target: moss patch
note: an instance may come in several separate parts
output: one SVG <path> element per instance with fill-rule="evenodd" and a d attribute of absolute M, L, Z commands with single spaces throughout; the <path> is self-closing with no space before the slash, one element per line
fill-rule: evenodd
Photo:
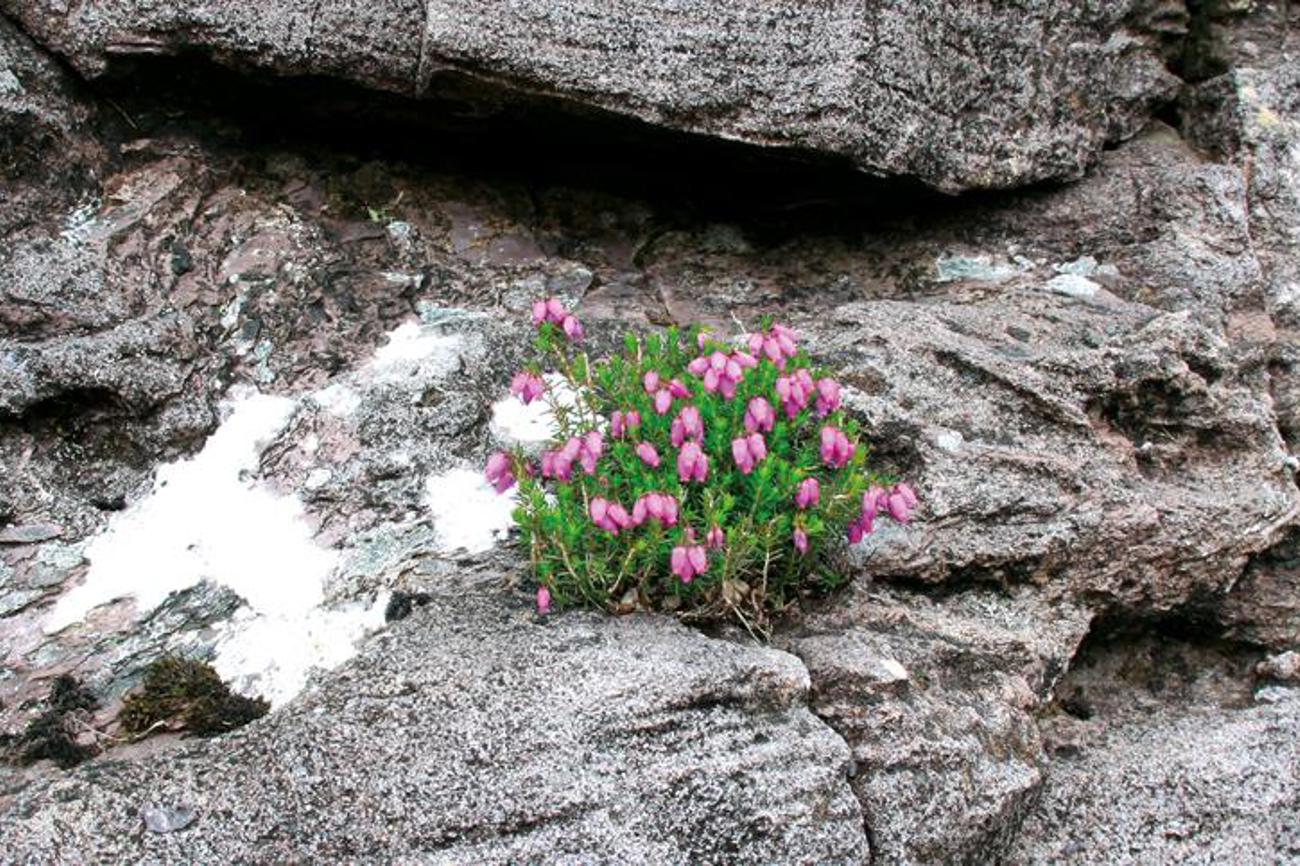
<path fill-rule="evenodd" d="M 201 662 L 168 656 L 156 661 L 147 669 L 142 688 L 126 698 L 119 720 L 124 730 L 130 734 L 141 735 L 157 730 L 183 730 L 196 735 L 207 736 L 228 732 L 266 714 L 270 706 L 264 699 L 245 697 L 232 692 L 210 665 Z"/>
<path fill-rule="evenodd" d="M 7 758 L 21 765 L 28 765 L 47 758 L 66 770 L 99 753 L 97 748 L 78 742 L 78 734 L 88 728 L 88 715 L 100 706 L 98 699 L 71 675 L 61 675 L 54 680 L 45 702 L 47 708 L 28 724 L 24 731 L 4 745 Z"/>

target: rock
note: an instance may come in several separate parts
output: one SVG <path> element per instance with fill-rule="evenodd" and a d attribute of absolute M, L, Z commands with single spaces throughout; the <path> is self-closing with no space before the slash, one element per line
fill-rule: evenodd
<path fill-rule="evenodd" d="M 1040 790 L 1046 761 L 1034 716 L 1039 700 L 1046 697 L 1087 629 L 1087 617 L 1079 609 L 1046 607 L 1036 591 L 1024 588 L 1006 596 L 982 590 L 958 592 L 937 602 L 915 593 L 888 588 L 855 586 L 779 636 L 778 643 L 805 661 L 813 683 L 811 708 L 848 741 L 858 768 L 851 783 L 863 806 L 875 863 L 965 862 L 977 850 L 981 859 L 994 860 L 1005 850 Z"/>
<path fill-rule="evenodd" d="M 1244 664 L 1217 651 L 1172 642 L 1122 641 L 1111 650 L 1104 647 L 1085 654 L 1062 688 L 1085 688 L 1093 715 L 1087 722 L 1069 720 L 1069 725 L 1088 729 L 1078 749 L 1058 756 L 1048 770 L 1040 801 L 1026 819 L 1006 858 L 1007 863 L 1026 864 L 1067 860 L 1073 863 L 1112 863 L 1125 857 L 1135 862 L 1268 864 L 1293 861 L 1300 856 L 1300 786 L 1300 753 L 1294 733 L 1300 721 L 1300 702 L 1294 689 L 1273 704 L 1249 705 L 1239 672 Z"/>
<path fill-rule="evenodd" d="M 146 828 L 151 832 L 160 834 L 180 831 L 191 825 L 198 818 L 194 811 L 183 807 L 177 808 L 162 805 L 155 803 L 149 803 L 141 808 L 140 813 Z"/>
<path fill-rule="evenodd" d="M 1300 682 L 1300 653 L 1292 650 L 1269 657 L 1258 664 L 1255 671 L 1259 676 L 1286 682 Z"/>
<path fill-rule="evenodd" d="M 439 0 L 426 6 L 407 0 L 376 6 L 341 0 L 309 6 L 293 2 L 224 4 L 219 10 L 195 1 L 160 6 L 125 0 L 70 7 L 53 0 L 6 0 L 0 7 L 84 74 L 95 75 L 122 57 L 202 51 L 220 62 L 292 75 L 326 75 L 403 94 L 453 98 L 500 111 L 500 104 L 541 99 L 549 106 L 580 104 L 677 130 L 840 157 L 873 174 L 911 175 L 944 190 L 1017 186 L 1052 178 L 1078 178 L 1106 142 L 1130 136 L 1141 126 L 1153 105 L 1174 95 L 1175 81 L 1163 64 L 1158 36 L 1139 23 L 1132 2 L 1109 0 L 1084 7 L 1058 0 L 1041 0 L 1015 7 L 960 8 L 938 3 L 909 4 L 832 2 L 816 8 L 788 2 L 606 4 L 583 0 L 504 7 L 457 0 Z"/>
<path fill-rule="evenodd" d="M 941 305 L 892 300 L 842 306 L 830 317 L 804 324 L 814 350 L 841 367 L 847 404 L 865 416 L 878 464 L 911 480 L 922 493 L 921 515 L 906 531 L 888 528 L 868 538 L 860 561 L 869 574 L 938 583 L 1042 586 L 1082 601 L 1098 613 L 1160 614 L 1200 600 L 1216 606 L 1233 588 L 1251 556 L 1279 542 L 1300 513 L 1300 494 L 1285 467 L 1286 449 L 1253 371 L 1235 368 L 1225 342 L 1185 314 L 1164 314 L 1116 299 L 1088 302 L 1044 292 L 1031 280 L 961 294 L 951 290 Z M 955 451 L 938 443 L 954 430 L 962 439 Z"/>
<path fill-rule="evenodd" d="M 11 850 L 41 860 L 68 850 L 96 850 L 113 859 L 333 859 L 359 856 L 412 857 L 430 862 L 608 861 L 649 863 L 862 862 L 866 855 L 861 812 L 846 783 L 848 749 L 802 703 L 809 683 L 803 666 L 783 652 L 714 641 L 663 619 L 574 614 L 536 625 L 525 601 L 507 603 L 496 592 L 470 586 L 442 586 L 431 599 L 300 701 L 231 735 L 138 763 L 116 762 L 34 783 L 18 792 L 0 821 Z M 151 802 L 180 803 L 204 817 L 180 834 L 139 834 L 140 807 Z"/>
<path fill-rule="evenodd" d="M 31 544 L 56 538 L 63 534 L 63 529 L 55 524 L 30 524 L 0 528 L 0 544 Z"/>

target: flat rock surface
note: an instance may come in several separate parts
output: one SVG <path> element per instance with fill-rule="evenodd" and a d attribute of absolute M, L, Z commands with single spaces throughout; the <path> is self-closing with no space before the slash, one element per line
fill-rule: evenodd
<path fill-rule="evenodd" d="M 577 614 L 537 623 L 526 603 L 481 587 L 446 587 L 418 611 L 375 638 L 364 653 L 288 708 L 231 735 L 141 762 L 99 761 L 51 781 L 35 782 L 7 797 L 0 823 L 6 843 L 29 859 L 51 861 L 267 862 L 407 858 L 440 863 L 855 863 L 867 856 L 861 812 L 845 778 L 851 761 L 846 745 L 803 705 L 809 681 L 801 663 L 785 653 L 712 640 L 665 619 Z M 149 815 L 193 813 L 191 824 L 167 832 L 144 832 Z"/>

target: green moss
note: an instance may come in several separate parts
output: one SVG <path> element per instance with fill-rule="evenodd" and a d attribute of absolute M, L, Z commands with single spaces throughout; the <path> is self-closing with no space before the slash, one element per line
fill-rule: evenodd
<path fill-rule="evenodd" d="M 119 719 L 124 730 L 131 734 L 142 735 L 161 727 L 170 730 L 180 729 L 201 736 L 209 736 L 230 731 L 266 714 L 270 708 L 268 702 L 260 698 L 249 698 L 233 693 L 210 665 L 201 662 L 170 656 L 154 661 L 147 669 L 142 688 L 126 698 Z"/>

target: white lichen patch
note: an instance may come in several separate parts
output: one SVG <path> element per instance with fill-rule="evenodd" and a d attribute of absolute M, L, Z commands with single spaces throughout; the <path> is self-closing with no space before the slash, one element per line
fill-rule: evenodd
<path fill-rule="evenodd" d="M 426 483 L 426 504 L 433 518 L 438 548 L 444 552 L 464 551 L 471 554 L 485 552 L 506 537 L 513 522 L 512 514 L 516 504 L 514 490 L 499 495 L 487 482 L 481 471 L 467 468 L 457 468 L 428 479 Z"/>

